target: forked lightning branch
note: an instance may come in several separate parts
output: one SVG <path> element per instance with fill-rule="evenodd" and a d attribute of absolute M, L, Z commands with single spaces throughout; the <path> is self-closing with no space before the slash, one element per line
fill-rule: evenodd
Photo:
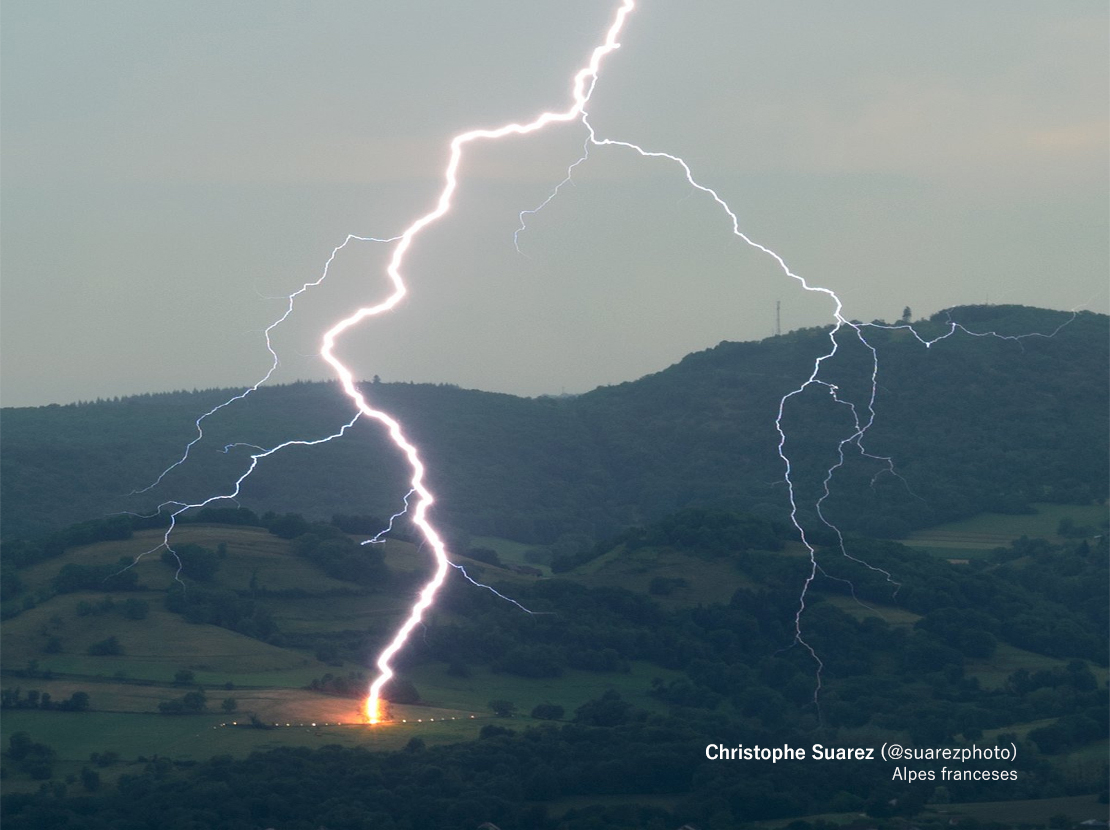
<path fill-rule="evenodd" d="M 453 567 L 444 540 L 429 516 L 435 498 L 426 485 L 426 470 L 418 447 L 408 438 L 401 422 L 374 406 L 358 386 L 355 370 L 337 358 L 336 348 L 346 333 L 369 319 L 396 308 L 408 293 L 405 277 L 406 257 L 425 232 L 430 232 L 439 220 L 456 208 L 454 200 L 460 177 L 465 174 L 466 148 L 475 142 L 491 142 L 564 126 L 584 130 L 586 151 L 581 158 L 569 162 L 567 176 L 538 207 L 523 211 L 520 216 L 538 217 L 579 165 L 588 160 L 590 147 L 619 147 L 641 156 L 646 164 L 670 164 L 695 193 L 713 201 L 722 213 L 722 229 L 773 260 L 782 273 L 808 291 L 825 296 L 832 307 L 827 349 L 815 358 L 809 373 L 779 401 L 777 412 L 772 413 L 779 436 L 777 451 L 782 463 L 791 521 L 809 556 L 809 571 L 800 588 L 791 644 L 804 648 L 816 663 L 814 701 L 820 693 L 822 662 L 802 634 L 808 588 L 822 571 L 801 519 L 783 417 L 791 400 L 813 387 L 823 390 L 851 416 L 851 424 L 835 447 L 836 462 L 827 470 L 822 494 L 812 506 L 820 521 L 840 540 L 839 553 L 851 558 L 836 527 L 825 518 L 822 508 L 836 473 L 852 452 L 877 460 L 893 473 L 893 460 L 867 453 L 863 441 L 874 421 L 879 369 L 878 353 L 865 337 L 866 324 L 854 323 L 843 315 L 843 305 L 833 290 L 813 284 L 791 270 L 780 255 L 748 237 L 739 226 L 736 214 L 716 191 L 698 181 L 689 165 L 677 155 L 643 147 L 631 141 L 598 136 L 589 119 L 588 106 L 604 65 L 620 47 L 620 36 L 636 6 L 634 0 L 621 0 L 599 45 L 593 49 L 586 64 L 572 76 L 569 105 L 563 111 L 544 111 L 529 120 L 463 131 L 450 139 L 442 187 L 432 207 L 395 236 L 385 239 L 350 236 L 332 251 L 320 276 L 289 295 L 285 312 L 265 330 L 265 342 L 273 360 L 269 370 L 257 383 L 196 419 L 197 433 L 179 460 L 165 470 L 151 486 L 159 484 L 170 470 L 188 460 L 191 448 L 204 438 L 203 422 L 214 413 L 247 397 L 270 379 L 279 362 L 270 338 L 271 332 L 292 315 L 297 297 L 323 282 L 338 252 L 354 239 L 393 246 L 386 273 L 393 291 L 376 304 L 357 308 L 321 333 L 319 355 L 332 371 L 353 406 L 352 418 L 329 435 L 309 440 L 289 441 L 270 448 L 252 447 L 249 465 L 228 490 L 198 502 L 167 501 L 160 507 L 171 516 L 162 544 L 148 553 L 163 549 L 173 552 L 172 537 L 176 518 L 186 511 L 238 495 L 243 482 L 258 468 L 260 462 L 289 445 L 307 446 L 340 439 L 359 418 L 377 422 L 409 466 L 410 478 L 404 501 L 408 515 L 431 553 L 435 568 L 398 628 L 376 660 L 377 671 L 365 701 L 365 718 L 374 725 L 386 718 L 382 689 L 394 675 L 393 660 L 423 620 Z M 845 331 L 863 345 L 870 357 L 870 388 L 862 400 L 848 400 L 837 386 L 821 377 L 824 364 L 838 352 L 838 335 Z M 941 338 L 960 332 L 982 336 L 953 323 Z M 937 341 L 921 339 L 909 325 L 904 326 L 926 347 Z"/>

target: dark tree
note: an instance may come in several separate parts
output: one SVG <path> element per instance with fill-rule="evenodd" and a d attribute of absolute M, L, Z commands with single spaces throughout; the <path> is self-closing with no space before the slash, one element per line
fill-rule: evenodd
<path fill-rule="evenodd" d="M 104 640 L 90 645 L 87 651 L 89 655 L 96 656 L 104 656 L 119 655 L 123 654 L 123 649 L 118 640 L 118 638 L 113 635 Z"/>
<path fill-rule="evenodd" d="M 545 720 L 560 720 L 564 714 L 564 709 L 561 705 L 549 703 L 543 703 L 538 705 L 532 710 L 531 715 L 533 718 Z"/>

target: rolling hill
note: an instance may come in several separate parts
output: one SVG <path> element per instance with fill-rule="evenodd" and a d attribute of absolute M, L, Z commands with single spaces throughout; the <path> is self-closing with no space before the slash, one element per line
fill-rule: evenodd
<path fill-rule="evenodd" d="M 112 510 L 207 495 L 236 475 L 246 456 L 224 445 L 327 435 L 349 415 L 330 383 L 265 388 L 206 423 L 206 440 L 153 492 L 120 496 L 154 479 L 190 438 L 193 417 L 229 396 L 216 390 L 4 412 L 4 517 L 8 536 L 57 531 L 36 541 L 5 541 L 0 663 L 5 827 L 418 827 L 499 825 L 544 828 L 738 827 L 799 819 L 798 828 L 866 819 L 874 827 L 948 828 L 962 816 L 1105 815 L 1107 588 L 1106 472 L 1107 318 L 1009 307 L 952 309 L 968 332 L 925 346 L 904 329 L 870 329 L 882 361 L 873 426 L 860 448 L 847 399 L 868 401 L 869 347 L 843 339 L 817 385 L 787 399 L 782 418 L 799 520 L 816 546 L 808 551 L 788 521 L 774 412 L 829 347 L 829 330 L 803 331 L 757 343 L 724 343 L 649 377 L 573 398 L 528 400 L 443 386 L 369 383 L 374 400 L 401 417 L 427 458 L 458 563 L 529 610 L 453 577 L 399 660 L 390 721 L 371 728 L 358 714 L 370 666 L 423 579 L 428 559 L 402 528 L 381 547 L 356 545 L 393 510 L 403 489 L 400 466 L 373 429 L 358 427 L 343 441 L 274 458 L 241 494 L 245 510 L 215 510 L 179 527 L 173 542 L 184 566 L 161 554 L 159 521 L 102 516 Z M 1015 746 L 1014 760 L 963 765 L 989 777 L 949 782 L 900 780 L 889 762 L 721 763 L 706 758 L 707 745 L 875 747 L 891 742 L 920 747 Z M 813 512 L 844 449 L 822 515 L 854 533 L 838 538 Z M 917 324 L 920 333 L 943 334 L 947 316 Z M 98 520 L 60 530 L 71 518 Z"/>
<path fill-rule="evenodd" d="M 375 383 L 366 389 L 376 404 L 399 417 L 425 454 L 439 522 L 459 532 L 550 544 L 567 535 L 596 539 L 688 506 L 741 510 L 783 520 L 788 509 L 775 419 L 780 400 L 803 383 L 830 345 L 829 329 L 810 329 L 757 342 L 720 344 L 653 375 L 571 398 L 526 399 L 447 386 Z M 939 337 L 953 319 L 966 328 L 926 348 L 906 330 L 867 330 L 880 361 L 874 421 L 861 450 L 849 442 L 824 513 L 846 530 L 889 537 L 985 511 L 1022 512 L 1033 501 L 1084 503 L 1107 496 L 1108 317 L 1005 306 L 953 308 L 915 326 L 924 336 Z M 194 419 L 234 393 L 228 390 L 151 395 L 84 404 L 3 410 L 2 511 L 4 538 L 24 537 L 121 510 L 144 511 L 167 499 L 192 500 L 226 491 L 247 462 L 247 449 L 221 450 L 233 442 L 269 446 L 289 439 L 325 437 L 350 417 L 347 402 L 332 383 L 301 383 L 261 390 L 205 422 L 206 439 L 191 450 L 191 458 L 148 493 L 126 495 L 153 482 L 195 434 Z M 372 425 L 357 424 L 345 439 L 312 449 L 292 448 L 268 459 L 246 483 L 239 500 L 245 507 L 324 518 L 340 513 L 388 516 L 399 508 L 405 489 L 402 464 Z M 782 418 L 803 524 L 819 525 L 812 508 L 842 442 L 854 433 L 851 411 L 820 385 L 788 399 Z M 842 329 L 836 358 L 824 362 L 822 375 L 866 422 L 871 352 Z"/>

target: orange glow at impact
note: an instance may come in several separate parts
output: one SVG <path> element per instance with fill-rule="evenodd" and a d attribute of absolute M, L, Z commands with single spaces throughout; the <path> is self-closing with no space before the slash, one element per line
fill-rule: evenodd
<path fill-rule="evenodd" d="M 370 725 L 377 725 L 382 719 L 383 715 L 381 711 L 381 699 L 372 695 L 367 697 L 364 706 L 364 713 Z"/>

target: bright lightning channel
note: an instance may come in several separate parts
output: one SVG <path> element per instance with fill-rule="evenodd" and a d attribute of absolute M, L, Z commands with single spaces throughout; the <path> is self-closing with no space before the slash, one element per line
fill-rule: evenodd
<path fill-rule="evenodd" d="M 395 307 L 408 292 L 400 272 L 406 254 L 418 234 L 450 210 L 458 180 L 457 175 L 465 145 L 480 139 L 496 139 L 535 132 L 552 123 L 568 122 L 580 118 L 596 83 L 602 60 L 619 47 L 617 39 L 627 17 L 634 7 L 634 0 L 625 0 L 617 11 L 603 43 L 593 51 L 589 64 L 575 73 L 573 87 L 573 105 L 563 112 L 545 112 L 526 124 L 511 123 L 495 129 L 476 129 L 456 135 L 450 142 L 450 155 L 444 175 L 445 183 L 434 209 L 415 220 L 401 233 L 386 271 L 395 289 L 387 299 L 377 305 L 361 308 L 337 323 L 323 335 L 321 355 L 334 371 L 347 395 L 363 415 L 382 424 L 395 444 L 407 458 L 412 469 L 411 488 L 416 497 L 412 519 L 432 549 L 435 565 L 433 576 L 421 591 L 407 618 L 375 662 L 379 673 L 371 685 L 365 706 L 365 715 L 373 725 L 382 719 L 381 693 L 384 685 L 395 675 L 390 663 L 430 607 L 445 579 L 450 565 L 443 540 L 427 518 L 427 510 L 435 500 L 424 484 L 425 468 L 414 445 L 409 442 L 396 420 L 371 406 L 356 385 L 352 372 L 335 356 L 334 347 L 340 335 L 366 318 L 380 314 Z"/>
<path fill-rule="evenodd" d="M 836 404 L 849 410 L 853 426 L 837 445 L 838 460 L 828 469 L 816 507 L 819 520 L 836 534 L 841 555 L 884 575 L 893 587 L 899 587 L 889 573 L 849 555 L 841 532 L 826 517 L 822 509 L 836 471 L 846 463 L 846 453 L 851 447 L 863 457 L 883 462 L 882 472 L 898 476 L 891 458 L 870 454 L 862 443 L 875 418 L 878 366 L 878 352 L 866 339 L 863 328 L 907 329 L 927 348 L 959 331 L 972 336 L 991 336 L 1018 341 L 1027 336 L 1051 337 L 1055 334 L 1004 336 L 993 332 L 975 333 L 950 320 L 948 331 L 934 339 L 924 339 L 909 325 L 888 326 L 852 322 L 842 314 L 843 304 L 833 290 L 812 284 L 791 270 L 780 255 L 743 234 L 736 214 L 716 191 L 698 182 L 684 159 L 666 152 L 648 150 L 632 142 L 598 137 L 585 110 L 597 82 L 603 60 L 620 46 L 618 39 L 636 0 L 621 0 L 602 44 L 594 49 L 588 63 L 573 76 L 571 106 L 560 112 L 545 111 L 527 123 L 510 123 L 497 128 L 468 130 L 452 138 L 442 189 L 433 209 L 412 222 L 400 235 L 386 239 L 350 236 L 332 251 L 319 278 L 289 295 L 285 313 L 265 329 L 266 346 L 272 357 L 270 368 L 257 383 L 199 417 L 196 422 L 197 431 L 180 458 L 139 494 L 154 488 L 176 467 L 186 462 L 193 447 L 204 438 L 203 422 L 218 411 L 246 397 L 270 379 L 279 363 L 270 338 L 271 332 L 291 315 L 296 297 L 323 282 L 336 255 L 353 240 L 395 244 L 386 271 L 394 291 L 378 304 L 359 308 L 323 333 L 319 354 L 331 368 L 358 413 L 335 434 L 312 441 L 290 441 L 252 454 L 248 469 L 239 477 L 230 493 L 214 496 L 197 503 L 165 502 L 159 508 L 173 507 L 163 542 L 138 558 L 163 548 L 173 553 L 169 540 L 179 514 L 223 499 L 234 499 L 260 460 L 292 445 L 310 446 L 341 437 L 361 416 L 380 423 L 413 471 L 403 510 L 391 516 L 387 528 L 361 544 L 379 544 L 398 518 L 411 511 L 411 520 L 431 549 L 435 565 L 433 575 L 420 591 L 405 620 L 375 661 L 378 672 L 365 701 L 365 716 L 372 725 L 384 720 L 382 689 L 395 674 L 391 664 L 434 601 L 451 567 L 458 569 L 466 579 L 527 611 L 521 604 L 470 578 L 463 566 L 450 561 L 442 537 L 426 516 L 435 499 L 425 484 L 425 468 L 416 447 L 408 440 L 398 420 L 371 406 L 357 386 L 352 372 L 334 353 L 342 334 L 364 320 L 395 308 L 407 294 L 402 268 L 408 251 L 417 237 L 451 210 L 465 146 L 479 140 L 493 140 L 536 132 L 552 124 L 580 122 L 588 132 L 581 157 L 569 166 L 565 177 L 539 206 L 520 213 L 520 225 L 513 237 L 517 250 L 528 217 L 540 213 L 572 180 L 573 170 L 588 160 L 591 146 L 629 149 L 646 159 L 659 159 L 678 166 L 690 186 L 711 198 L 728 219 L 732 235 L 771 258 L 786 276 L 798 282 L 805 291 L 825 295 L 834 305 L 827 351 L 815 358 L 811 373 L 800 385 L 780 398 L 775 424 L 779 435 L 777 451 L 784 467 L 792 523 L 808 553 L 810 567 L 801 589 L 795 617 L 793 643 L 807 651 L 817 666 L 814 703 L 820 694 L 823 663 L 801 632 L 809 589 L 819 574 L 835 580 L 818 562 L 818 550 L 808 537 L 800 516 L 792 465 L 782 420 L 789 401 L 813 387 L 823 388 Z M 821 378 L 823 366 L 839 352 L 838 335 L 845 330 L 869 351 L 871 364 L 871 392 L 863 407 L 841 397 L 837 386 Z"/>
<path fill-rule="evenodd" d="M 260 460 L 290 445 L 321 443 L 341 436 L 360 416 L 380 423 L 399 451 L 405 456 L 412 472 L 404 512 L 411 508 L 411 522 L 417 527 L 432 552 L 435 565 L 433 575 L 419 593 L 404 622 L 376 660 L 378 674 L 370 687 L 364 708 L 367 719 L 374 725 L 383 719 L 382 689 L 394 675 L 391 663 L 432 604 L 452 565 L 469 581 L 509 600 L 489 587 L 474 581 L 461 566 L 450 562 L 443 539 L 426 515 L 435 498 L 425 485 L 425 468 L 416 447 L 408 440 L 399 422 L 388 414 L 371 406 L 356 384 L 353 373 L 334 353 L 341 335 L 367 318 L 395 309 L 408 292 L 401 272 L 407 252 L 421 232 L 449 212 L 458 184 L 458 173 L 465 145 L 478 140 L 492 140 L 535 132 L 551 124 L 579 120 L 596 83 L 602 60 L 620 46 L 617 40 L 635 0 L 622 0 L 602 44 L 593 50 L 589 63 L 574 75 L 571 106 L 562 112 L 545 111 L 528 123 L 512 123 L 493 129 L 477 129 L 458 134 L 451 140 L 449 158 L 444 173 L 444 186 L 433 209 L 415 220 L 398 236 L 387 239 L 350 236 L 332 251 L 319 278 L 289 295 L 285 313 L 265 329 L 266 346 L 272 357 L 270 368 L 257 383 L 197 418 L 195 437 L 188 443 L 179 459 L 163 471 L 151 484 L 136 493 L 144 493 L 159 485 L 172 470 L 186 462 L 192 450 L 204 437 L 203 423 L 215 413 L 251 394 L 270 379 L 280 363 L 270 337 L 272 331 L 290 316 L 297 296 L 322 283 L 338 253 L 353 240 L 395 244 L 386 272 L 394 289 L 386 299 L 374 305 L 363 307 L 337 322 L 321 336 L 320 356 L 332 368 L 342 388 L 357 408 L 356 416 L 336 434 L 312 442 L 292 441 L 251 455 L 249 467 L 237 481 L 231 493 L 214 496 L 197 503 L 165 502 L 158 509 L 173 507 L 162 543 L 134 560 L 163 548 L 173 553 L 170 539 L 179 515 L 219 500 L 237 498 L 243 481 L 253 472 Z M 379 542 L 382 533 L 363 543 Z M 392 525 L 401 513 L 389 519 Z"/>

